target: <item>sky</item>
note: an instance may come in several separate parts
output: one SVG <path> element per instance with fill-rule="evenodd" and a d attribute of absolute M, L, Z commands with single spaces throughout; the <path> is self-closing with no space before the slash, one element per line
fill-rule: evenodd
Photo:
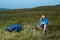
<path fill-rule="evenodd" d="M 56 5 L 60 4 L 60 0 L 0 0 L 0 8 L 6 8 L 11 9 L 24 8 L 31 8 L 39 6 L 45 6 Z"/>

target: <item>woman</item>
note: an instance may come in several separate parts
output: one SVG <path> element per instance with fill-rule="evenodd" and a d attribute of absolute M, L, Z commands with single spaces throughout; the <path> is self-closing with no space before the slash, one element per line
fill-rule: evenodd
<path fill-rule="evenodd" d="M 48 20 L 44 14 L 43 15 L 42 14 L 38 23 L 38 29 L 42 30 L 42 28 L 44 33 L 46 29 L 47 31 L 48 29 L 47 30 L 48 26 L 47 28 L 48 22 Z"/>

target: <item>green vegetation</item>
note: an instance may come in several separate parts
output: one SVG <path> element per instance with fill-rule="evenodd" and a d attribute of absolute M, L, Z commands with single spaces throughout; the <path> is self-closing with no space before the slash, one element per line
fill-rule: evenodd
<path fill-rule="evenodd" d="M 38 25 L 38 21 L 41 14 L 46 14 L 46 15 L 49 20 L 49 24 L 48 25 L 50 34 L 47 34 L 46 39 L 47 40 L 60 40 L 60 31 L 59 33 L 60 29 L 60 17 L 59 19 L 60 15 L 60 6 L 59 5 L 57 6 L 51 6 L 39 7 L 28 9 L 17 9 L 4 11 L 0 11 L 0 40 L 44 40 L 42 36 L 40 31 L 38 30 L 35 35 L 33 31 L 32 33 L 31 29 L 29 30 L 27 30 L 33 26 L 31 25 L 36 25 L 37 26 Z M 12 24 L 18 23 L 18 22 L 22 23 L 24 28 L 25 29 L 20 32 L 19 33 L 15 32 L 10 33 L 10 32 L 5 31 L 5 28 Z"/>

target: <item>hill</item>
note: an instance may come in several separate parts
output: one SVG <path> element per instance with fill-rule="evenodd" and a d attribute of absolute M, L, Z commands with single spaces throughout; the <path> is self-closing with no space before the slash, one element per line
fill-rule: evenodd
<path fill-rule="evenodd" d="M 29 8 L 21 9 L 12 9 L 8 10 L 10 9 L 0 8 L 0 10 L 4 10 L 0 13 L 4 12 L 5 14 L 5 12 L 8 13 L 9 11 L 9 13 L 13 12 L 11 13 L 22 12 L 26 12 L 30 11 L 28 12 L 36 11 L 40 11 L 49 10 L 53 11 L 52 10 L 56 11 L 54 10 L 59 11 L 60 9 L 60 5 L 57 5 L 53 6 L 41 6 L 33 8 Z"/>
<path fill-rule="evenodd" d="M 4 11 L 2 10 L 9 10 L 5 8 L 0 8 L 0 10 Z"/>

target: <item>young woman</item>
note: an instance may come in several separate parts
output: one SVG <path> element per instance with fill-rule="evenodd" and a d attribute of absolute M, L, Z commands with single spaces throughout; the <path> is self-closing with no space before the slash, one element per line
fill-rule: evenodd
<path fill-rule="evenodd" d="M 42 28 L 44 33 L 46 29 L 47 31 L 48 29 L 47 24 L 48 26 L 48 20 L 44 14 L 43 15 L 42 14 L 38 23 L 38 29 L 42 30 Z"/>

